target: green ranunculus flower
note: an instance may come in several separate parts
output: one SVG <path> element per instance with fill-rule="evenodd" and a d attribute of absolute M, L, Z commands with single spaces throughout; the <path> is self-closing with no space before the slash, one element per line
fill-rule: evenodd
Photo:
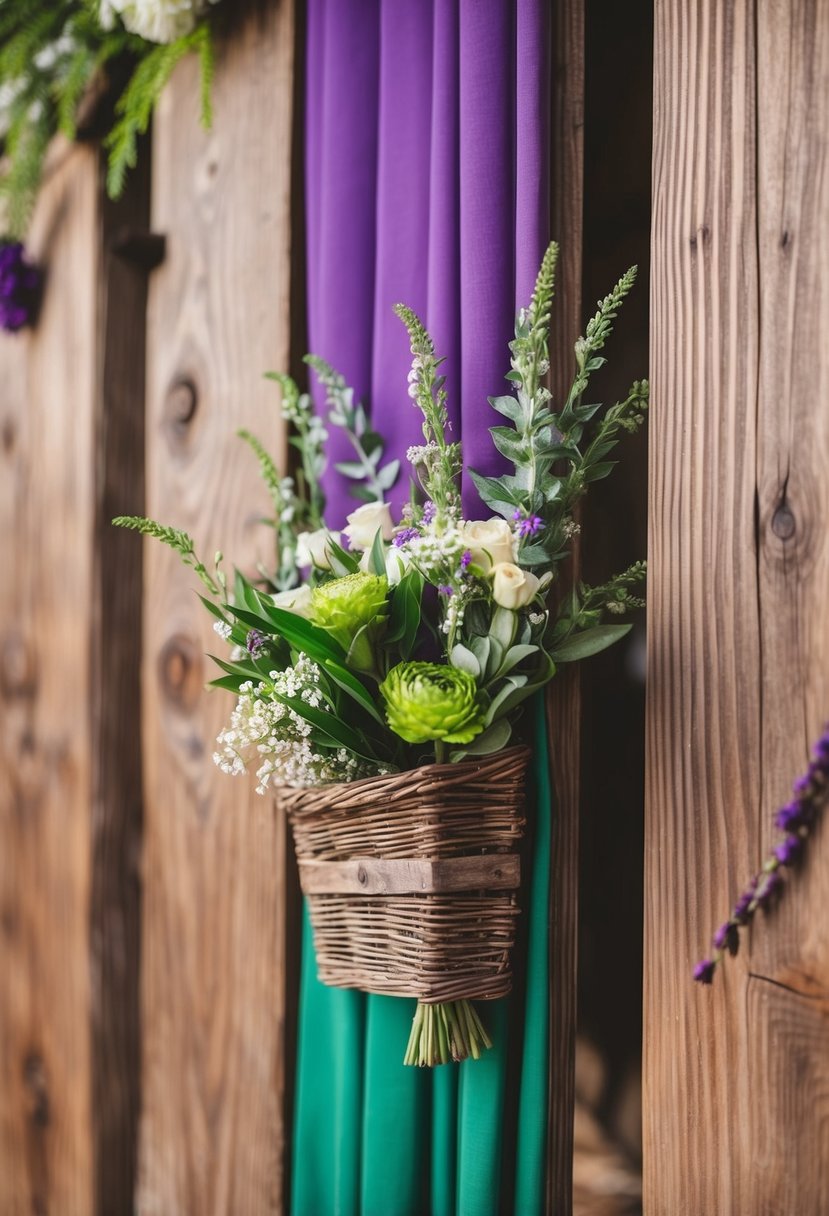
<path fill-rule="evenodd" d="M 380 691 L 385 701 L 388 724 L 395 733 L 408 742 L 418 744 L 434 741 L 463 744 L 469 742 L 484 729 L 484 709 L 475 678 L 466 671 L 446 665 L 420 661 L 402 662 L 394 667 L 380 686 Z"/>
<path fill-rule="evenodd" d="M 356 634 L 367 625 L 385 617 L 388 592 L 388 582 L 386 577 L 367 573 L 355 573 L 326 582 L 312 590 L 311 596 L 310 619 L 317 625 L 326 629 L 348 650 Z"/>

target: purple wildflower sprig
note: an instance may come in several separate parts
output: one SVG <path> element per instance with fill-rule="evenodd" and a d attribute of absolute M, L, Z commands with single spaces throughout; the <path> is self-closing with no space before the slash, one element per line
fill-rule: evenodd
<path fill-rule="evenodd" d="M 703 984 L 711 984 L 716 970 L 726 953 L 736 954 L 739 943 L 739 929 L 750 923 L 758 909 L 767 908 L 783 886 L 783 871 L 793 866 L 801 857 L 805 843 L 816 824 L 819 812 L 829 791 L 829 723 L 815 746 L 812 760 L 806 773 L 796 781 L 793 788 L 794 798 L 778 810 L 775 816 L 775 826 L 785 834 L 736 902 L 730 917 L 716 930 L 712 942 L 714 949 L 711 956 L 700 961 L 693 970 L 693 978 Z"/>
<path fill-rule="evenodd" d="M 21 242 L 0 239 L 0 329 L 9 332 L 16 332 L 34 324 L 40 304 L 43 280 L 42 271 L 28 257 Z"/>
<path fill-rule="evenodd" d="M 519 539 L 525 539 L 536 535 L 544 527 L 544 521 L 540 516 L 533 514 L 529 514 L 520 508 L 517 508 L 513 514 L 513 519 L 516 525 L 516 533 Z"/>

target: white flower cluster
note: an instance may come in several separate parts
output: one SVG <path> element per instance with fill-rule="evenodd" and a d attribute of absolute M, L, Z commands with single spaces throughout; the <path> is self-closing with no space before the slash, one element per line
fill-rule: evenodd
<path fill-rule="evenodd" d="M 214 631 L 224 640 L 229 640 L 232 632 L 232 627 L 228 622 L 216 620 L 213 625 Z"/>
<path fill-rule="evenodd" d="M 209 3 L 214 3 L 218 0 L 100 0 L 99 21 L 104 30 L 114 27 L 116 14 L 120 16 L 126 29 L 152 42 L 167 44 L 192 32 L 200 18 L 204 15 Z"/>
<path fill-rule="evenodd" d="M 415 353 L 413 356 L 411 369 L 407 376 L 408 384 L 408 395 L 412 400 L 416 400 L 424 370 L 434 370 L 436 362 L 434 355 L 426 353 Z"/>
<path fill-rule="evenodd" d="M 325 702 L 319 686 L 320 668 L 305 656 L 300 656 L 294 668 L 270 673 L 271 685 L 248 682 L 240 686 L 240 694 L 229 725 L 218 735 L 214 762 L 228 775 L 242 775 L 253 760 L 261 761 L 257 770 L 257 793 L 265 794 L 269 786 L 303 787 L 356 779 L 364 774 L 366 766 L 344 749 L 320 752 L 315 749 L 310 738 L 312 727 L 303 717 L 281 702 L 273 699 L 272 692 L 291 699 L 299 699 L 314 707 L 325 708 Z"/>
<path fill-rule="evenodd" d="M 452 527 L 438 534 L 431 529 L 426 530 L 420 535 L 407 540 L 401 547 L 401 552 L 405 554 L 429 582 L 438 584 L 447 582 L 448 578 L 454 577 L 466 547 L 461 529 Z"/>

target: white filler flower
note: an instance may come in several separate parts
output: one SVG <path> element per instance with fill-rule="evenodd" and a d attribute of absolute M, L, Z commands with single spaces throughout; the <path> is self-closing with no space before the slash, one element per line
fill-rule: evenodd
<path fill-rule="evenodd" d="M 200 18 L 204 15 L 209 3 L 214 3 L 218 0 L 100 0 L 99 19 L 103 28 L 110 29 L 114 24 L 116 15 L 120 15 L 124 25 L 129 31 L 153 42 L 166 44 L 192 32 Z"/>

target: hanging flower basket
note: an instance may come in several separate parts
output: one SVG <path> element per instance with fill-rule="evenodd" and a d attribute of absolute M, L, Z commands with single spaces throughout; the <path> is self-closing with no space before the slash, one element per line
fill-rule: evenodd
<path fill-rule="evenodd" d="M 302 889 L 308 900 L 320 981 L 328 985 L 388 995 L 416 997 L 425 1005 L 467 999 L 497 999 L 509 993 L 512 978 L 510 955 L 515 936 L 520 865 L 516 849 L 524 829 L 525 781 L 529 750 L 514 746 L 493 756 L 454 764 L 432 764 L 406 772 L 347 783 L 283 792 L 279 799 L 293 830 Z"/>

